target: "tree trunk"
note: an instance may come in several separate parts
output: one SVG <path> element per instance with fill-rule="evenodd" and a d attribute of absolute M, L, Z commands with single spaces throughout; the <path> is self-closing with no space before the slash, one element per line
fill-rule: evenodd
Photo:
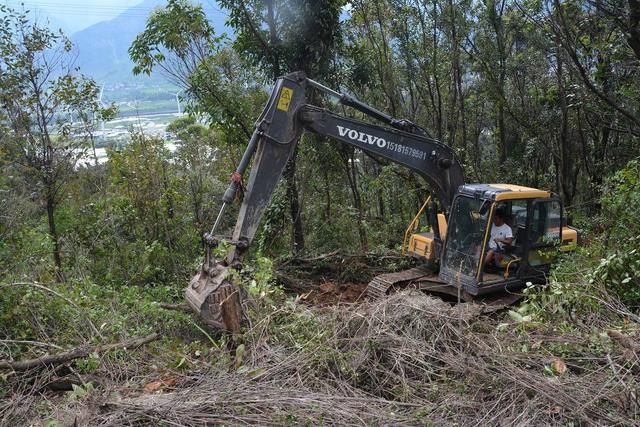
<path fill-rule="evenodd" d="M 437 128 L 437 139 L 441 142 L 443 139 L 443 125 L 442 120 L 443 116 L 442 109 L 442 99 L 437 67 L 438 63 L 437 51 L 438 53 L 438 27 L 437 22 L 434 21 L 432 38 L 433 42 L 433 53 L 432 57 L 433 63 L 432 71 L 437 95 L 437 115 L 438 119 Z M 438 1 L 433 1 L 433 14 L 435 18 L 437 15 L 437 9 Z"/>
<path fill-rule="evenodd" d="M 462 136 L 460 144 L 461 154 L 460 161 L 464 163 L 466 159 L 467 151 L 467 128 L 464 95 L 462 85 L 462 71 L 459 59 L 459 52 L 457 49 L 456 59 L 457 57 L 456 63 L 457 62 L 455 69 L 455 85 L 459 107 L 459 111 L 461 123 Z"/>
<path fill-rule="evenodd" d="M 505 128 L 504 107 L 502 101 L 499 101 L 498 112 L 498 119 L 497 117 L 499 136 L 499 163 L 502 171 L 504 172 L 505 163 L 507 159 L 507 151 L 506 132 Z"/>
<path fill-rule="evenodd" d="M 328 173 L 327 168 L 323 168 L 323 172 L 325 196 L 325 205 L 324 220 L 328 222 L 331 218 L 331 185 Z"/>
<path fill-rule="evenodd" d="M 564 85 L 564 62 L 561 56 L 557 54 L 557 74 L 558 96 L 561 113 L 559 139 L 559 167 L 561 191 L 566 206 L 571 204 L 575 192 L 576 180 L 575 176 L 576 168 L 574 164 L 577 159 L 574 155 L 569 132 L 569 110 L 566 91 Z"/>
<path fill-rule="evenodd" d="M 498 58 L 498 77 L 496 90 L 498 107 L 497 116 L 497 123 L 499 135 L 499 164 L 502 172 L 506 172 L 505 165 L 509 150 L 506 133 L 505 112 L 505 108 L 504 104 L 506 99 L 505 94 L 506 70 L 506 56 L 507 58 L 503 17 L 505 2 L 501 0 L 499 4 L 491 3 L 489 12 L 490 16 L 490 21 L 496 36 L 496 46 Z"/>
<path fill-rule="evenodd" d="M 297 184 L 295 174 L 296 176 L 296 167 L 297 149 L 287 164 L 284 173 L 287 188 L 286 190 L 288 198 L 290 202 L 290 214 L 292 223 L 293 243 L 292 252 L 296 254 L 303 251 L 305 247 L 301 209 L 299 201 Z"/>
<path fill-rule="evenodd" d="M 46 198 L 46 204 L 48 223 L 49 232 L 53 245 L 53 255 L 56 280 L 60 282 L 65 282 L 65 278 L 62 267 L 59 239 L 56 227 L 55 220 L 55 203 L 53 191 L 52 189 L 47 189 Z"/>
<path fill-rule="evenodd" d="M 357 182 L 357 173 L 355 164 L 354 151 L 352 147 L 343 155 L 348 180 L 351 190 L 355 207 L 358 215 L 357 219 L 358 231 L 361 249 L 364 252 L 368 252 L 368 240 L 366 230 L 364 226 L 364 214 L 361 197 Z"/>
<path fill-rule="evenodd" d="M 467 134 L 464 101 L 464 97 L 462 87 L 462 75 L 463 73 L 460 59 L 461 53 L 460 43 L 457 24 L 457 15 L 456 6 L 452 0 L 448 1 L 451 24 L 451 45 L 453 50 L 452 55 L 452 90 L 453 94 L 452 107 L 453 112 L 457 106 L 458 110 L 452 120 L 455 116 L 455 121 L 452 127 L 453 131 L 451 136 L 452 146 L 455 146 L 456 137 L 458 126 L 458 113 L 460 118 L 462 135 L 459 146 L 461 154 L 460 161 L 464 162 L 466 157 L 467 141 Z"/>

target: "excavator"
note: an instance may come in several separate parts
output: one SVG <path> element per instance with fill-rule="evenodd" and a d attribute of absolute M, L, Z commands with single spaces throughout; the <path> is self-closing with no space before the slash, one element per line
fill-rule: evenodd
<path fill-rule="evenodd" d="M 294 152 L 303 132 L 307 131 L 353 146 L 359 150 L 413 170 L 425 180 L 432 191 L 403 236 L 403 253 L 419 260 L 419 266 L 404 271 L 379 275 L 370 282 L 366 292 L 370 297 L 379 298 L 395 290 L 410 287 L 462 301 L 471 301 L 488 296 L 504 303 L 529 283 L 543 284 L 557 253 L 575 250 L 578 240 L 577 230 L 567 225 L 561 199 L 551 192 L 512 184 L 465 184 L 463 168 L 452 149 L 430 137 L 426 130 L 407 120 L 393 118 L 350 95 L 333 90 L 309 78 L 302 72 L 294 72 L 278 78 L 268 101 L 257 121 L 251 138 L 222 198 L 222 205 L 211 231 L 204 235 L 206 252 L 203 264 L 186 289 L 186 300 L 195 313 L 211 328 L 238 334 L 242 323 L 245 294 L 241 287 L 233 283 L 231 271 L 239 266 L 257 231 L 259 223 L 288 162 Z M 500 262 L 486 266 L 492 222 L 497 215 L 505 219 L 514 234 L 511 244 L 505 247 Z M 309 103 L 311 91 L 316 91 L 381 123 L 381 125 L 354 119 Z M 232 237 L 215 234 L 226 207 L 234 201 L 240 188 L 245 189 Z M 219 260 L 212 250 L 222 242 L 226 243 L 226 255 Z M 251 170 L 245 187 L 242 176 L 251 163 Z M 426 227 L 419 224 L 426 217 Z"/>

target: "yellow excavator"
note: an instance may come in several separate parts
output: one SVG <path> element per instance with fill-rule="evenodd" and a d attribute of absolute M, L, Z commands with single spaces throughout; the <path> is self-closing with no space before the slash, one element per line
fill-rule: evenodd
<path fill-rule="evenodd" d="M 368 285 L 367 294 L 372 297 L 382 297 L 395 289 L 410 287 L 467 301 L 492 295 L 494 301 L 508 304 L 515 292 L 529 283 L 543 283 L 558 252 L 575 250 L 578 239 L 577 231 L 566 224 L 562 202 L 558 196 L 548 191 L 509 184 L 466 184 L 462 167 L 451 148 L 431 138 L 424 129 L 407 120 L 398 120 L 346 94 L 335 91 L 307 77 L 300 71 L 279 78 L 263 111 L 257 121 L 251 139 L 222 199 L 223 203 L 211 231 L 203 236 L 207 246 L 204 263 L 185 291 L 187 302 L 209 327 L 239 333 L 242 316 L 243 290 L 230 280 L 230 269 L 240 267 L 245 252 L 251 244 L 263 213 L 304 131 L 319 134 L 406 167 L 418 173 L 431 188 L 431 194 L 407 229 L 403 243 L 403 252 L 422 261 L 420 266 L 404 271 L 377 276 Z M 253 163 L 232 237 L 218 236 L 215 232 L 227 206 L 235 200 L 238 190 L 243 184 L 243 173 Z M 310 91 L 317 91 L 384 124 L 380 125 L 346 117 L 308 102 Z M 513 232 L 509 245 L 503 245 L 499 262 L 487 264 L 493 221 L 498 214 Z M 221 242 L 226 242 L 230 248 L 223 259 L 215 259 L 212 249 Z M 428 232 L 420 232 L 425 217 Z"/>

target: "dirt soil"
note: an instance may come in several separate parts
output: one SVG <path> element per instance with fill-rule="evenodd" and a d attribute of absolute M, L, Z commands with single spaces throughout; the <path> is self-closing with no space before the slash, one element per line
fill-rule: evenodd
<path fill-rule="evenodd" d="M 293 295 L 299 295 L 302 302 L 307 305 L 322 306 L 359 302 L 365 300 L 365 291 L 368 283 L 377 275 L 406 269 L 416 266 L 411 258 L 394 256 L 379 256 L 371 254 L 366 254 L 358 256 L 333 253 L 323 256 L 306 259 L 295 259 L 284 263 L 276 268 L 276 277 L 278 282 L 289 293 Z"/>
<path fill-rule="evenodd" d="M 356 283 L 350 282 L 342 283 L 335 281 L 325 281 L 318 284 L 316 288 L 306 293 L 300 294 L 300 301 L 308 305 L 319 306 L 323 306 L 336 305 L 342 303 L 354 303 L 364 300 L 367 283 Z"/>

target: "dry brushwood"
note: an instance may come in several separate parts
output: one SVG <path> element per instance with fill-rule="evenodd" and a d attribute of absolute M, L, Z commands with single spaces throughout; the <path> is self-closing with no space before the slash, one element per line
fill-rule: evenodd
<path fill-rule="evenodd" d="M 374 425 L 385 419 L 390 424 L 401 425 L 409 422 L 407 415 L 410 411 L 419 409 L 418 405 L 397 403 L 370 396 L 354 388 L 330 389 L 319 391 L 308 388 L 300 384 L 284 388 L 276 381 L 252 381 L 244 375 L 219 371 L 208 372 L 198 383 L 183 391 L 173 393 L 146 395 L 130 399 L 109 402 L 105 407 L 109 411 L 91 422 L 96 425 L 110 426 L 167 423 L 165 424 L 179 426 L 210 425 L 283 425 L 287 424 Z"/>
<path fill-rule="evenodd" d="M 20 361 L 14 361 L 0 360 L 0 369 L 9 369 L 17 371 L 24 371 L 39 367 L 46 367 L 66 363 L 75 359 L 86 357 L 93 353 L 101 353 L 120 348 L 126 348 L 133 349 L 141 346 L 158 339 L 161 335 L 154 333 L 145 337 L 141 337 L 127 340 L 118 343 L 99 346 L 82 346 L 69 351 L 56 354 L 43 356 L 38 358 Z"/>
<path fill-rule="evenodd" d="M 193 372 L 179 382 L 189 386 L 166 393 L 127 395 L 111 400 L 89 419 L 87 424 L 104 426 L 169 424 L 179 426 L 228 424 L 243 425 L 321 424 L 326 425 L 483 425 L 524 426 L 575 424 L 586 425 L 636 425 L 640 413 L 638 369 L 637 361 L 613 352 L 604 355 L 585 349 L 584 336 L 513 323 L 506 330 L 497 326 L 505 320 L 482 315 L 482 308 L 472 304 L 451 305 L 415 291 L 394 294 L 386 299 L 319 312 L 300 305 L 284 306 L 255 322 L 244 337 L 247 350 L 239 370 L 230 372 L 227 364 L 213 366 L 209 372 Z M 555 346 L 574 349 L 561 358 L 550 350 Z M 291 341 L 275 338 L 284 326 Z"/>
<path fill-rule="evenodd" d="M 488 319 L 477 319 L 477 307 L 465 303 L 452 307 L 445 303 L 414 292 L 396 294 L 387 300 L 375 303 L 363 314 L 353 315 L 339 333 L 342 350 L 358 356 L 352 364 L 358 375 L 361 386 L 374 395 L 409 402 L 422 401 L 435 407 L 438 415 L 446 417 L 448 422 L 474 425 L 542 425 L 577 421 L 584 425 L 617 424 L 633 424 L 640 408 L 637 399 L 638 381 L 629 365 L 620 357 L 614 363 L 618 381 L 611 381 L 611 372 L 601 368 L 607 364 L 606 357 L 568 360 L 570 370 L 581 371 L 579 376 L 570 372 L 557 376 L 544 369 L 551 363 L 550 355 L 529 350 L 522 351 L 523 345 L 529 344 L 529 336 L 512 333 L 498 333 L 495 324 Z M 563 336 L 563 342 L 581 343 L 581 337 Z M 458 387 L 464 387 L 465 395 L 459 395 Z M 543 342 L 545 337 L 536 337 Z"/>
<path fill-rule="evenodd" d="M 640 342 L 636 343 L 632 338 L 614 330 L 607 331 L 607 335 L 624 348 L 630 350 L 634 352 L 640 352 Z"/>

